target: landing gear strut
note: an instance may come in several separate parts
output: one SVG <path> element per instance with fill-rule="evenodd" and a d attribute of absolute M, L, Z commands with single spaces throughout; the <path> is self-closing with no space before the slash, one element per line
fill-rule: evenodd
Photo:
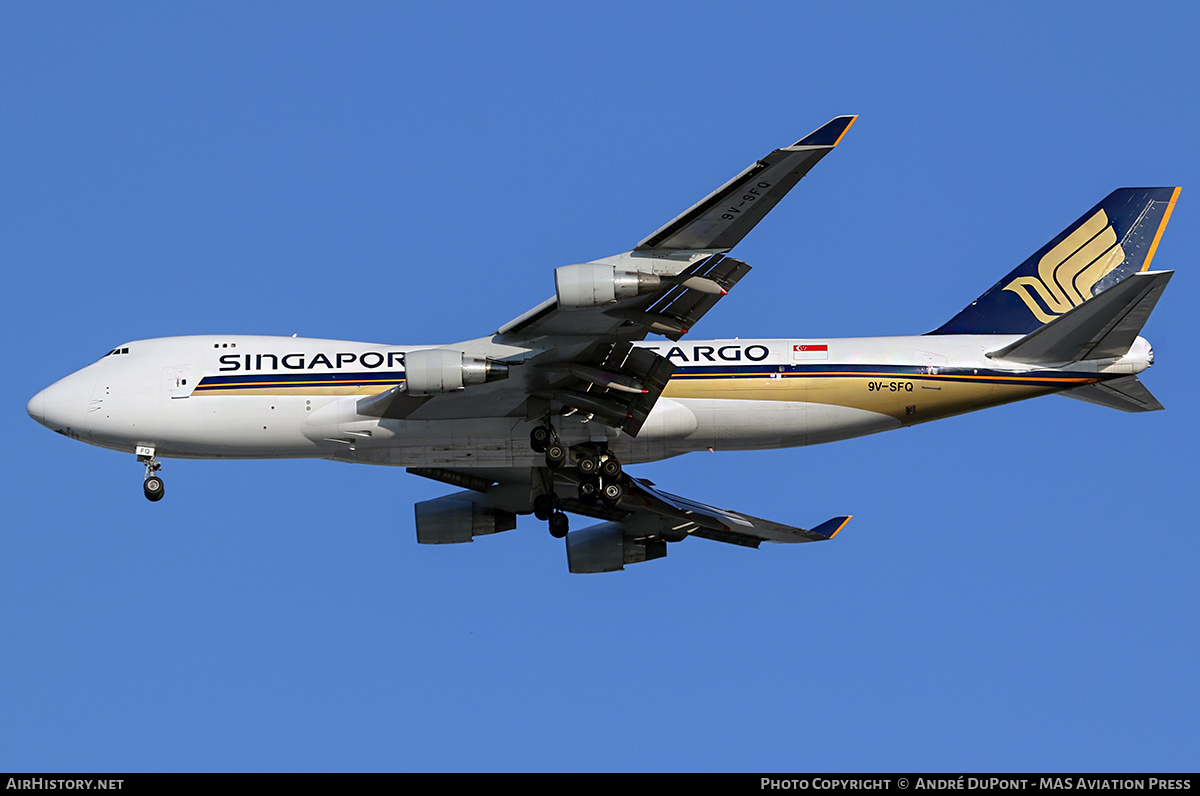
<path fill-rule="evenodd" d="M 552 469 L 558 468 L 566 462 L 568 454 L 566 447 L 562 445 L 556 431 L 547 417 L 541 425 L 534 427 L 530 433 L 530 447 L 535 452 L 545 454 L 546 466 Z"/>
<path fill-rule="evenodd" d="M 162 499 L 165 493 L 164 481 L 157 474 L 163 465 L 154 458 L 154 447 L 138 446 L 136 450 L 138 461 L 145 464 L 144 492 L 146 498 L 152 502 L 156 502 Z"/>

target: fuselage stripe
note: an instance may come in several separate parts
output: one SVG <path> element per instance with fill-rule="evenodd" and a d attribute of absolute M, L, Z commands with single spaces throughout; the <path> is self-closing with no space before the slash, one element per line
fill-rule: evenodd
<path fill-rule="evenodd" d="M 406 380 L 403 372 L 368 373 L 359 373 L 299 374 L 266 374 L 259 376 L 245 374 L 205 376 L 196 387 L 193 394 L 200 392 L 215 392 L 230 390 L 263 389 L 277 387 L 346 387 L 401 384 Z"/>
<path fill-rule="evenodd" d="M 901 378 L 942 381 L 973 381 L 1030 384 L 1054 384 L 1087 383 L 1100 380 L 1101 376 L 1074 372 L 1044 372 L 1038 375 L 1030 375 L 990 371 L 946 372 L 946 368 L 939 368 L 937 372 L 921 366 L 898 366 L 887 368 L 876 366 L 789 366 L 785 365 L 733 371 L 713 367 L 678 369 L 670 379 L 689 380 L 769 378 L 774 379 L 817 378 Z"/>
<path fill-rule="evenodd" d="M 750 368 L 743 366 L 684 366 L 677 369 L 670 379 L 677 383 L 713 382 L 752 379 L 782 380 L 851 378 L 860 379 L 913 379 L 959 383 L 985 383 L 1034 386 L 1085 384 L 1103 380 L 1102 375 L 1073 372 L 1040 372 L 1036 375 L 1012 373 L 994 370 L 931 368 L 924 366 L 871 366 L 816 364 L 798 365 L 766 365 Z M 306 388 L 320 389 L 337 388 L 388 387 L 406 382 L 403 370 L 383 373 L 313 373 L 290 374 L 271 373 L 259 375 L 241 374 L 204 376 L 193 392 L 213 394 L 228 391 L 267 391 L 283 388 L 289 391 Z"/>

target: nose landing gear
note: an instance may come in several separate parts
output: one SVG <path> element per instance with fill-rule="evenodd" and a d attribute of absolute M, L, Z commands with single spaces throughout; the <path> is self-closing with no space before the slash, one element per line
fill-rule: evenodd
<path fill-rule="evenodd" d="M 144 480 L 144 493 L 146 498 L 152 502 L 157 502 L 163 498 L 165 491 L 164 485 L 162 479 L 157 476 L 150 476 Z"/>
<path fill-rule="evenodd" d="M 156 502 L 162 499 L 165 493 L 164 481 L 157 474 L 162 465 L 154 458 L 154 447 L 138 446 L 136 450 L 137 460 L 145 464 L 144 494 L 149 501 Z"/>

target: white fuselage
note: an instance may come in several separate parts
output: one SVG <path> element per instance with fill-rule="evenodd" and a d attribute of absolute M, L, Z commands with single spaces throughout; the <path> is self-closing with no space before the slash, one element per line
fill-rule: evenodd
<path fill-rule="evenodd" d="M 544 458 L 529 447 L 528 434 L 539 418 L 489 399 L 490 383 L 464 389 L 463 398 L 474 397 L 467 419 L 416 414 L 406 419 L 381 419 L 357 414 L 358 401 L 404 383 L 403 353 L 416 347 L 311 339 L 231 335 L 164 338 L 132 342 L 43 390 L 28 403 L 28 412 L 39 422 L 76 440 L 131 453 L 139 446 L 153 447 L 159 457 L 210 458 L 309 457 L 413 467 L 515 467 L 540 465 Z M 1151 361 L 1150 347 L 1141 337 L 1125 357 L 1045 368 L 993 360 L 985 355 L 1017 339 L 1018 335 L 924 336 L 880 338 L 733 340 L 638 343 L 668 358 L 678 368 L 636 438 L 575 415 L 553 420 L 566 445 L 602 440 L 626 463 L 656 460 L 698 450 L 764 449 L 810 445 L 855 437 L 1143 371 Z M 518 375 L 523 358 L 560 341 L 499 345 L 487 338 L 455 346 L 481 355 L 505 357 Z"/>

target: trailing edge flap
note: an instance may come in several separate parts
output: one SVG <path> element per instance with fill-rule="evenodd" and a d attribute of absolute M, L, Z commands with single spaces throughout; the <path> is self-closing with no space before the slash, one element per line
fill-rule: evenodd
<path fill-rule="evenodd" d="M 735 245 L 827 154 L 834 149 L 857 116 L 839 116 L 790 146 L 775 150 L 750 166 L 724 185 L 641 242 L 634 251 L 727 251 Z"/>
<path fill-rule="evenodd" d="M 656 296 L 654 302 L 645 309 L 644 314 L 636 313 L 626 316 L 631 320 L 674 341 L 678 340 L 691 328 L 721 299 L 724 294 L 707 293 L 688 288 L 686 278 L 692 276 L 698 276 L 715 282 L 727 291 L 752 269 L 748 264 L 734 258 L 715 255 L 692 265 L 680 273 L 675 286 Z M 667 326 L 654 325 L 653 318 L 667 318 Z"/>
<path fill-rule="evenodd" d="M 582 354 L 567 362 L 558 361 L 558 354 L 553 350 L 532 361 L 534 366 L 545 371 L 545 377 L 556 380 L 547 389 L 534 392 L 535 396 L 547 398 L 584 414 L 592 414 L 609 426 L 620 429 L 632 436 L 637 435 L 674 371 L 676 365 L 649 349 L 636 347 L 625 341 L 598 343 Z"/>
<path fill-rule="evenodd" d="M 1169 271 L 1135 273 L 1098 295 L 1007 346 L 989 353 L 989 357 L 1033 364 L 1051 364 L 1103 358 L 1119 358 L 1128 352 L 1173 274 Z"/>
<path fill-rule="evenodd" d="M 691 535 L 744 546 L 757 547 L 763 541 L 782 543 L 797 543 L 832 539 L 850 518 L 842 517 L 833 518 L 811 530 L 795 527 L 710 506 L 660 491 L 642 479 L 628 478 L 626 484 L 629 495 L 621 504 L 621 508 L 630 508 L 640 502 L 642 506 L 634 510 L 653 512 L 673 521 L 669 523 L 672 530 L 685 531 Z"/>
<path fill-rule="evenodd" d="M 1160 410 L 1164 408 L 1135 375 L 1080 387 L 1058 394 L 1071 398 L 1127 412 L 1144 412 Z"/>

